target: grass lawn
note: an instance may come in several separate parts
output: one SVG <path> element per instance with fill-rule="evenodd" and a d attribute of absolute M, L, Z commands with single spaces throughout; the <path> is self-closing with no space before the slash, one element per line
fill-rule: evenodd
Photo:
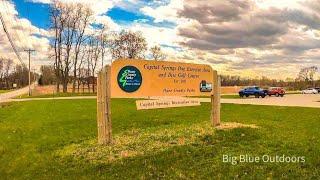
<path fill-rule="evenodd" d="M 206 103 L 196 107 L 136 111 L 134 99 L 113 99 L 112 104 L 114 144 L 110 147 L 96 145 L 96 100 L 54 100 L 19 102 L 4 105 L 0 110 L 0 177 L 7 179 L 58 179 L 69 178 L 76 179 L 80 178 L 131 179 L 157 179 L 161 178 L 172 179 L 180 178 L 184 179 L 241 178 L 246 179 L 283 178 L 289 179 L 312 178 L 317 179 L 320 175 L 320 116 L 319 109 L 313 108 L 282 107 L 222 104 L 222 122 L 237 122 L 245 124 L 254 124 L 260 128 L 239 128 L 228 130 L 215 130 L 210 127 L 209 117 L 210 104 Z M 305 163 L 239 163 L 235 165 L 222 162 L 223 154 L 237 156 L 244 154 L 255 156 L 270 155 L 305 156 Z"/>
<path fill-rule="evenodd" d="M 9 92 L 13 90 L 0 90 L 0 94 L 3 93 Z"/>
<path fill-rule="evenodd" d="M 60 97 L 64 97 L 81 96 L 96 96 L 96 93 L 59 93 L 55 94 L 51 94 L 35 95 L 29 97 L 27 94 L 25 94 L 21 96 L 16 97 L 15 99 L 33 98 L 45 98 Z M 226 99 L 240 99 L 240 96 L 236 94 L 228 94 L 226 95 L 221 95 L 221 98 Z M 200 98 L 210 98 L 210 96 L 190 96 L 195 98 L 197 97 Z M 294 92 L 290 92 L 286 94 L 299 94 L 301 93 Z M 0 92 L 1 94 L 1 90 Z"/>
<path fill-rule="evenodd" d="M 16 99 L 33 98 L 44 98 L 61 97 L 65 97 L 82 96 L 96 96 L 96 93 L 57 93 L 55 94 L 48 94 L 36 95 L 28 96 L 28 94 L 26 94 L 16 97 Z"/>

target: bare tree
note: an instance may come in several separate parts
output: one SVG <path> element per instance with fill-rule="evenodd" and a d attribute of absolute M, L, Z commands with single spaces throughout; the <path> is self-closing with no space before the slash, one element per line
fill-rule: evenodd
<path fill-rule="evenodd" d="M 22 87 L 27 85 L 28 83 L 28 76 L 29 72 L 27 68 L 21 65 L 18 65 L 14 66 L 14 62 L 13 60 L 8 58 L 4 58 L 0 57 L 0 89 L 11 89 L 13 84 L 17 84 L 17 87 Z M 35 75 L 32 71 L 31 75 L 31 79 L 32 79 L 36 76 Z"/>
<path fill-rule="evenodd" d="M 11 86 L 14 82 L 15 83 L 20 87 L 24 86 L 28 84 L 28 75 L 29 71 L 27 67 L 21 65 L 17 65 L 11 73 L 10 77 L 9 77 Z M 34 75 L 35 76 L 33 72 L 31 72 L 31 79 L 34 79 Z"/>
<path fill-rule="evenodd" d="M 59 84 L 62 84 L 63 88 L 63 92 L 67 92 L 68 83 L 70 82 L 70 72 L 73 67 L 73 92 L 75 89 L 77 74 L 79 54 L 83 43 L 85 38 L 85 31 L 87 27 L 90 22 L 90 17 L 93 15 L 90 9 L 79 3 L 62 3 L 55 0 L 51 6 L 50 14 L 51 18 L 51 26 L 54 32 L 54 35 L 52 47 L 54 50 L 54 58 L 55 62 L 54 65 L 57 78 L 57 91 L 59 91 Z"/>
<path fill-rule="evenodd" d="M 156 46 L 151 47 L 150 50 L 152 58 L 152 59 L 157 61 L 158 60 L 164 60 L 166 57 L 164 53 L 162 51 L 160 46 L 154 45 Z"/>
<path fill-rule="evenodd" d="M 84 85 L 85 83 L 85 79 L 87 74 L 87 70 L 84 67 L 84 62 L 85 62 L 84 60 L 86 56 L 86 51 L 85 46 L 82 51 L 80 60 L 78 68 L 78 75 L 77 82 L 78 80 L 77 85 L 78 85 L 77 89 L 79 93 L 80 89 L 80 84 Z"/>
<path fill-rule="evenodd" d="M 145 39 L 140 32 L 124 31 L 125 30 L 121 31 L 121 32 L 117 34 L 117 33 L 113 34 L 113 39 L 109 42 L 110 46 L 110 49 L 112 56 L 113 59 L 126 58 L 132 59 L 139 58 L 144 58 L 145 54 L 145 52 L 147 49 L 147 43 Z"/>
<path fill-rule="evenodd" d="M 6 88 L 9 88 L 9 77 L 10 73 L 9 75 L 11 68 L 12 70 L 13 62 L 11 59 L 5 59 L 4 62 L 4 66 L 3 64 L 4 68 L 3 66 L 4 72 L 4 78 L 6 86 Z"/>
<path fill-rule="evenodd" d="M 299 73 L 298 75 L 298 79 L 305 81 L 312 81 L 314 80 L 314 76 L 318 69 L 316 66 L 312 66 L 310 67 L 302 68 Z"/>
<path fill-rule="evenodd" d="M 65 26 L 68 16 L 62 14 L 65 12 L 63 11 L 64 5 L 58 1 L 54 1 L 51 6 L 50 9 L 51 29 L 53 29 L 54 33 L 53 43 L 51 47 L 54 51 L 54 56 L 53 54 L 54 60 L 54 68 L 57 82 L 56 87 L 56 91 L 59 92 L 60 90 L 61 77 L 61 73 L 62 51 L 62 44 L 63 38 L 62 34 L 65 28 Z"/>
<path fill-rule="evenodd" d="M 2 85 L 4 73 L 3 69 L 4 67 L 4 60 L 1 56 L 0 59 L 0 88 L 2 88 Z"/>
<path fill-rule="evenodd" d="M 318 70 L 318 67 L 314 66 L 312 66 L 310 67 L 302 68 L 299 73 L 298 76 L 298 80 L 307 82 L 308 83 L 312 82 L 313 86 L 315 86 L 315 81 L 314 76 Z"/>
<path fill-rule="evenodd" d="M 90 55 L 91 53 L 90 58 L 88 58 L 89 69 L 91 73 L 92 82 L 92 92 L 95 92 L 95 77 L 97 64 L 102 51 L 101 42 L 99 36 L 100 35 L 94 35 L 90 37 L 89 44 L 90 49 L 89 51 Z"/>
<path fill-rule="evenodd" d="M 106 30 L 107 32 L 107 27 L 104 25 L 103 25 L 100 31 L 100 38 L 101 54 L 101 67 L 104 67 L 104 59 L 108 44 Z"/>
<path fill-rule="evenodd" d="M 55 74 L 54 67 L 49 65 L 43 65 L 40 67 L 41 75 L 39 79 L 39 85 L 50 85 L 56 82 L 56 78 Z"/>
<path fill-rule="evenodd" d="M 72 53 L 72 49 L 75 43 L 75 38 L 77 30 L 77 22 L 79 18 L 77 17 L 79 16 L 77 11 L 74 11 L 75 8 L 73 4 L 64 4 L 64 11 L 62 11 L 62 15 L 66 15 L 68 17 L 66 23 L 66 25 L 64 31 L 62 31 L 63 43 L 64 52 L 62 61 L 60 63 L 60 69 L 61 79 L 63 87 L 63 93 L 67 92 L 67 89 L 69 81 L 69 75 L 72 63 L 72 58 L 71 60 Z"/>
<path fill-rule="evenodd" d="M 91 19 L 90 19 L 93 13 L 92 12 L 90 9 L 91 8 L 86 7 L 81 4 L 77 4 L 76 7 L 76 13 L 77 15 L 75 16 L 76 26 L 77 30 L 75 35 L 75 39 L 74 54 L 75 54 L 73 62 L 73 86 L 72 90 L 73 94 L 75 91 L 77 80 L 77 74 L 78 70 L 81 66 L 82 65 L 78 66 L 78 62 L 79 56 L 81 49 L 83 46 L 82 45 L 85 40 L 85 31 Z"/>

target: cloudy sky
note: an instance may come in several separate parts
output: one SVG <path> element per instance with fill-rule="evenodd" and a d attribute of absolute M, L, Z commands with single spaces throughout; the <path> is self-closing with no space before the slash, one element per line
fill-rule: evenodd
<path fill-rule="evenodd" d="M 168 56 L 168 60 L 210 64 L 222 74 L 239 75 L 247 77 L 266 76 L 282 79 L 296 76 L 300 68 L 313 65 L 320 66 L 320 1 L 316 0 L 161 0 L 77 0 L 89 5 L 94 12 L 96 22 L 106 24 L 114 31 L 118 31 L 122 29 L 129 29 L 142 32 L 150 45 L 160 45 Z M 34 64 L 38 67 L 42 64 L 51 63 L 48 59 L 49 16 L 48 11 L 51 0 L 14 0 L 10 3 L 5 0 L 0 0 L 0 11 L 14 42 L 25 61 L 27 57 L 22 49 L 31 48 L 38 50 L 34 57 Z M 16 59 L 2 28 L 0 28 L 0 56 L 11 57 Z M 60 0 L 64 1 L 77 1 L 75 0 Z"/>

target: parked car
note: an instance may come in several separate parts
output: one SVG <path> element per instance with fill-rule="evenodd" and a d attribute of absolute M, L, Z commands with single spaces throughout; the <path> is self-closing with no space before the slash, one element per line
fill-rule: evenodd
<path fill-rule="evenodd" d="M 266 93 L 270 96 L 275 95 L 277 97 L 281 96 L 282 98 L 285 94 L 285 90 L 283 88 L 279 87 L 271 87 L 268 89 L 268 93 Z"/>
<path fill-rule="evenodd" d="M 239 96 L 241 97 L 245 97 L 243 96 L 250 97 L 248 96 L 253 95 L 257 98 L 261 97 L 264 98 L 267 94 L 267 90 L 264 90 L 256 86 L 251 86 L 253 87 L 248 87 L 239 91 Z"/>
<path fill-rule="evenodd" d="M 319 87 L 314 88 L 318 91 L 319 94 L 320 92 L 320 87 Z"/>
<path fill-rule="evenodd" d="M 309 89 L 302 90 L 302 94 L 317 94 L 318 92 L 319 91 L 314 88 L 307 88 Z"/>

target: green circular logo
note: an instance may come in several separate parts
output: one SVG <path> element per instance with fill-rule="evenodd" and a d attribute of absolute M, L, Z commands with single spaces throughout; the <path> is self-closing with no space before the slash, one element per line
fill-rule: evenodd
<path fill-rule="evenodd" d="M 137 91 L 140 87 L 142 83 L 142 78 L 141 73 L 138 68 L 137 68 L 133 66 L 124 66 L 119 72 L 117 78 L 118 84 L 120 88 L 124 91 L 129 93 Z"/>

